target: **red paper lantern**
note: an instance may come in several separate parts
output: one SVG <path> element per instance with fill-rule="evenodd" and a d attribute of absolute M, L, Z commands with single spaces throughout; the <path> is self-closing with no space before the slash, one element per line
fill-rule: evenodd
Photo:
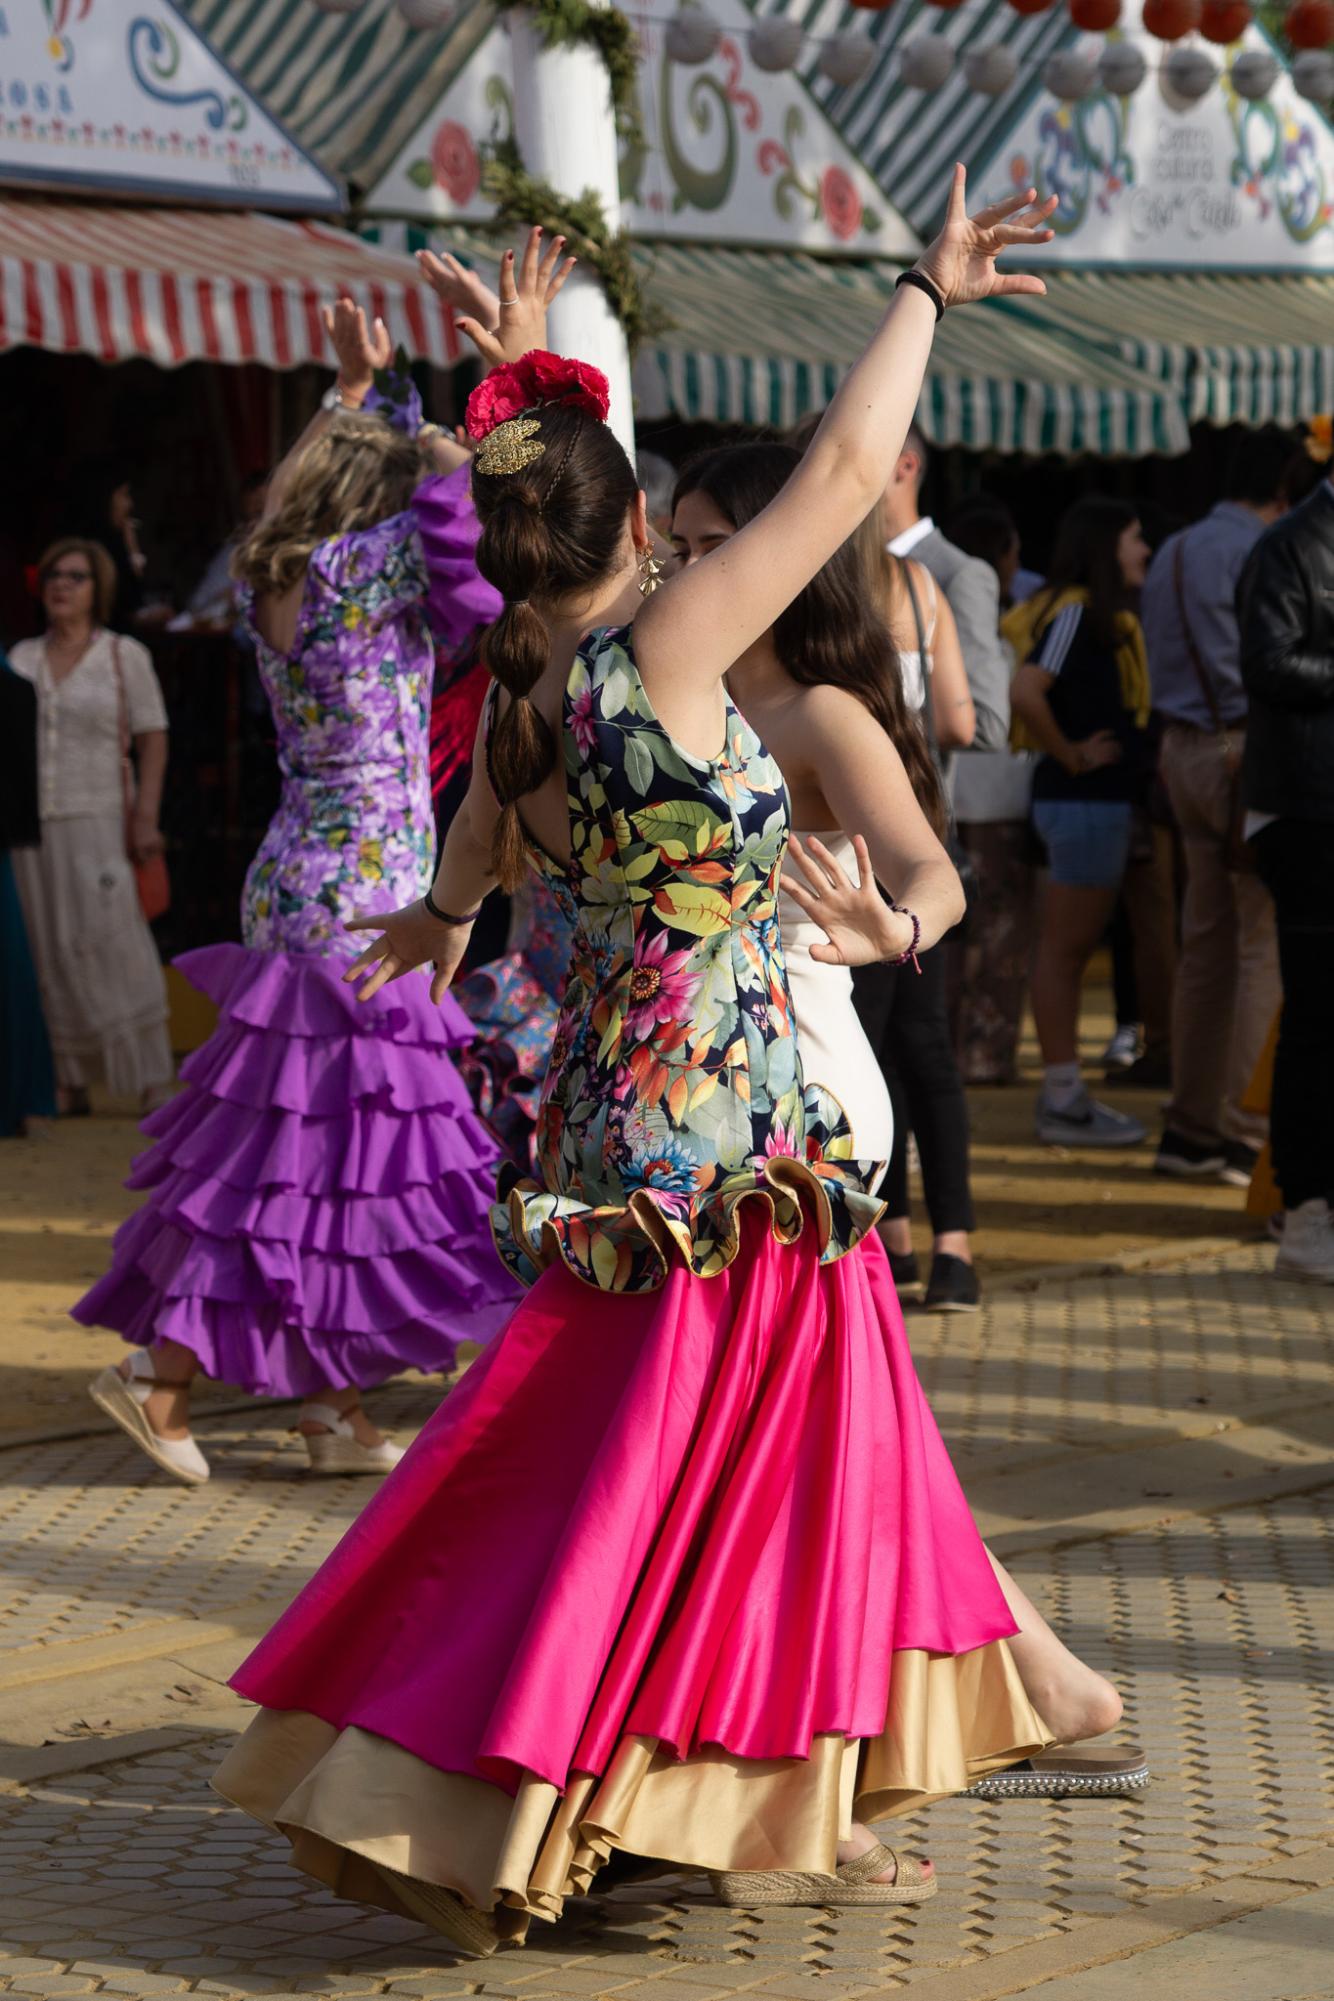
<path fill-rule="evenodd" d="M 1122 10 L 1122 0 L 1070 0 L 1069 11 L 1072 22 L 1076 27 L 1091 32 L 1104 32 L 1116 26 L 1120 18 Z"/>
<path fill-rule="evenodd" d="M 1200 31 L 1206 40 L 1219 45 L 1228 45 L 1238 40 L 1252 22 L 1253 12 L 1248 0 L 1203 0 Z"/>
<path fill-rule="evenodd" d="M 1334 39 L 1334 0 L 1296 0 L 1284 19 L 1284 34 L 1294 49 L 1303 50 L 1325 49 Z"/>
<path fill-rule="evenodd" d="M 1008 0 L 1013 10 L 1021 15 L 1035 15 L 1047 11 L 1052 4 L 1054 0 Z"/>
<path fill-rule="evenodd" d="M 1201 0 L 1145 0 L 1143 11 L 1143 25 L 1146 31 L 1158 39 L 1168 42 L 1176 41 L 1199 28 L 1202 8 Z"/>

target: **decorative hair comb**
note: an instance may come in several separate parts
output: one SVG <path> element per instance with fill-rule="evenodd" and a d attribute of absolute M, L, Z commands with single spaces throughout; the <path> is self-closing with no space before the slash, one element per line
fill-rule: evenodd
<path fill-rule="evenodd" d="M 545 405 L 563 405 L 578 409 L 605 423 L 609 407 L 609 385 L 606 377 L 593 366 L 535 349 L 516 362 L 494 369 L 469 397 L 465 419 L 467 434 L 479 442 Z M 546 448 L 528 441 L 533 434 L 514 440 L 514 448 L 525 451 L 529 456 L 496 470 L 510 471 L 532 462 Z M 478 453 L 475 464 L 484 474 L 492 470 Z"/>
<path fill-rule="evenodd" d="M 541 429 L 540 421 L 535 416 L 525 416 L 502 422 L 486 434 L 475 455 L 474 462 L 476 469 L 488 476 L 504 476 L 519 471 L 543 456 L 546 450 L 538 435 Z"/>
<path fill-rule="evenodd" d="M 377 371 L 362 406 L 364 410 L 378 412 L 394 429 L 414 438 L 422 428 L 424 415 L 421 398 L 410 372 L 410 363 L 406 350 L 400 344 L 389 367 Z"/>

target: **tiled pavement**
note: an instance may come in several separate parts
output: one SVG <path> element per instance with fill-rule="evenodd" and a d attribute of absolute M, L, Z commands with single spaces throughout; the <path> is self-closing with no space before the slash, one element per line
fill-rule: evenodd
<path fill-rule="evenodd" d="M 333 1898 L 286 1867 L 285 1850 L 209 1793 L 207 1780 L 236 1717 L 217 1708 L 208 1725 L 137 1757 L 9 1788 L 0 1812 L 0 1993 L 217 1994 L 626 1997 L 694 2001 L 746 1991 L 777 1997 L 856 1995 L 993 1971 L 1004 1989 L 1004 1956 L 1041 1943 L 1089 1962 L 1118 1913 L 1160 1915 L 1191 1892 L 1307 1855 L 1334 1837 L 1334 1712 L 1326 1666 L 1334 1645 L 1334 1483 L 1319 1456 L 1329 1414 L 1334 1323 L 1328 1295 L 1274 1285 L 1257 1254 L 1237 1253 L 1220 1266 L 1058 1283 L 993 1302 L 984 1321 L 915 1322 L 915 1346 L 943 1428 L 980 1492 L 1037 1496 L 1032 1508 L 1000 1506 L 996 1519 L 1025 1523 L 1019 1574 L 1073 1645 L 1115 1676 L 1128 1696 L 1128 1729 L 1150 1749 L 1156 1781 L 1142 1803 L 946 1803 L 893 1829 L 895 1841 L 935 1855 L 943 1892 L 920 1913 L 723 1911 L 698 1880 L 677 1879 L 571 1905 L 558 1927 L 535 1927 L 528 1948 L 461 1965 L 420 1927 Z M 0 1452 L 0 1532 L 6 1588 L 0 1621 L 0 1733 L 9 1695 L 53 1674 L 73 1717 L 94 1714 L 100 1662 L 223 1634 L 289 1596 L 365 1498 L 355 1482 L 307 1483 L 275 1413 L 208 1420 L 216 1479 L 194 1493 L 142 1480 L 135 1457 L 112 1436 Z M 390 1414 L 424 1416 L 431 1402 L 419 1384 L 386 1393 Z M 1233 1506 L 1225 1483 L 1240 1468 Z"/>

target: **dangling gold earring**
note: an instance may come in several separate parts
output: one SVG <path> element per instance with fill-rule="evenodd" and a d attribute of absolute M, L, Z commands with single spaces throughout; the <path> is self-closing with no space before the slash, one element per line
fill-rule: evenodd
<path fill-rule="evenodd" d="M 644 598 L 650 597 L 659 586 L 662 566 L 656 558 L 650 545 L 641 551 L 639 561 L 638 588 Z"/>

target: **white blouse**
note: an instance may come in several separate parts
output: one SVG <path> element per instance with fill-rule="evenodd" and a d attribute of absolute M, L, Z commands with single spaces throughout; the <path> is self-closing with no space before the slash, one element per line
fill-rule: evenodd
<path fill-rule="evenodd" d="M 51 678 L 45 638 L 21 640 L 8 652 L 13 670 L 33 683 L 37 691 L 40 813 L 44 820 L 120 814 L 124 807 L 122 726 L 115 669 L 118 652 L 129 736 L 168 728 L 165 704 L 148 650 L 136 639 L 100 630 L 74 669 L 60 683 Z"/>

